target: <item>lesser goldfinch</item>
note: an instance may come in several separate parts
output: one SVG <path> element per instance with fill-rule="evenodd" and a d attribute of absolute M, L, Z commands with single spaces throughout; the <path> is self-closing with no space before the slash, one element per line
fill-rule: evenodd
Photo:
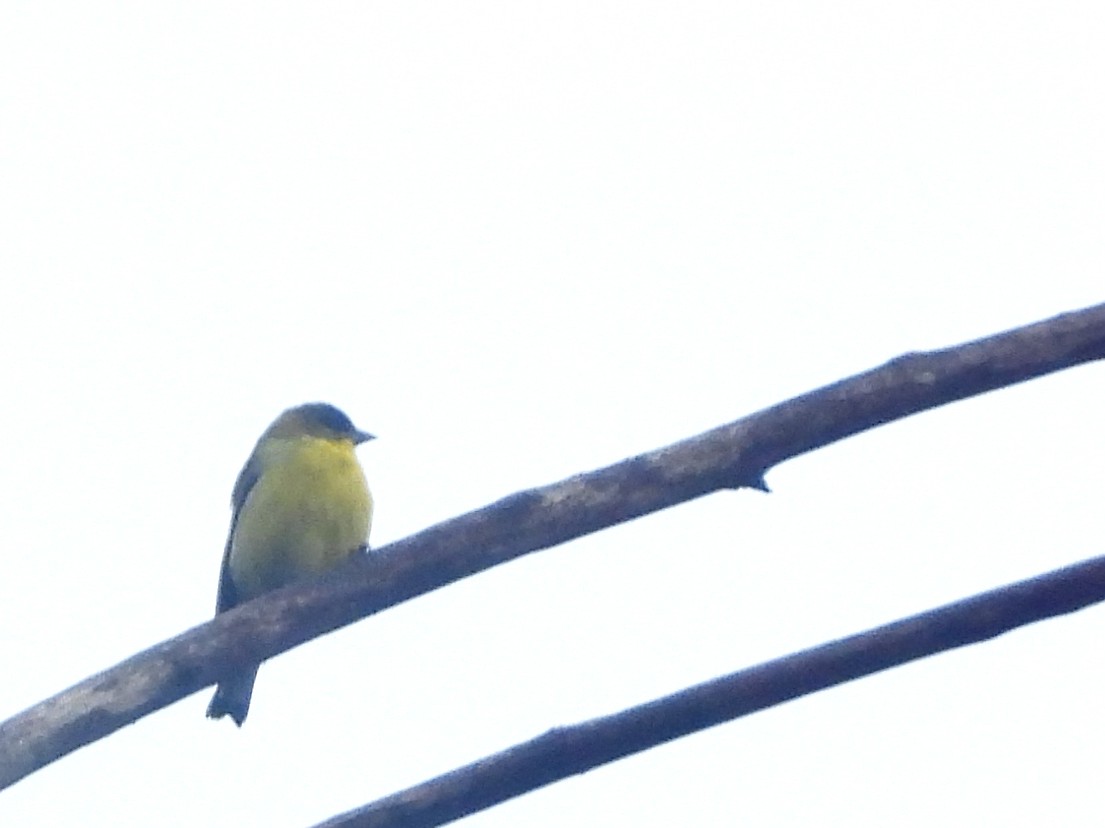
<path fill-rule="evenodd" d="M 375 437 L 355 428 L 348 416 L 333 406 L 321 402 L 294 407 L 282 413 L 262 435 L 238 477 L 233 490 L 231 525 L 222 560 L 216 614 L 272 590 L 328 570 L 366 547 L 374 504 L 354 447 Z M 218 718 L 228 714 L 240 727 L 247 716 L 258 665 L 221 680 L 207 710 L 207 717 Z"/>

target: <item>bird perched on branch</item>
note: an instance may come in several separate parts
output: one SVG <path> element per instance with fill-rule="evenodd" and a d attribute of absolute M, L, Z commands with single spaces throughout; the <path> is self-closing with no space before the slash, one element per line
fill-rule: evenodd
<path fill-rule="evenodd" d="M 221 567 L 216 613 L 221 613 L 269 591 L 329 570 L 366 547 L 374 505 L 354 447 L 375 437 L 355 428 L 348 416 L 332 405 L 314 402 L 285 410 L 262 435 L 235 482 L 232 498 L 232 519 Z M 229 715 L 240 727 L 247 716 L 258 664 L 221 679 L 206 712 L 211 719 Z"/>

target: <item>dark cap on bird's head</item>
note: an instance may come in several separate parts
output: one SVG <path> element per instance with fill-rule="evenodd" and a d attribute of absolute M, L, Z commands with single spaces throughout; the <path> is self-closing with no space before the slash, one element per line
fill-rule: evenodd
<path fill-rule="evenodd" d="M 375 439 L 374 435 L 357 429 L 347 415 L 335 406 L 325 403 L 308 403 L 288 409 L 279 416 L 268 429 L 266 436 L 283 437 L 303 434 L 331 439 L 350 439 L 355 445 Z"/>

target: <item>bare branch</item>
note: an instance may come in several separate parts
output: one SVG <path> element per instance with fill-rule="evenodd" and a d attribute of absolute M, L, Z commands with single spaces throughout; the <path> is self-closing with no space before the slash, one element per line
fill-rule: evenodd
<path fill-rule="evenodd" d="M 1105 599 L 1105 557 L 1100 557 L 954 603 L 722 677 L 630 709 L 570 727 L 556 729 L 534 739 L 321 823 L 317 828 L 424 828 L 441 825 L 562 779 L 661 744 L 783 702 L 937 653 L 990 639 L 1018 627 L 1077 610 Z"/>
<path fill-rule="evenodd" d="M 556 484 L 515 494 L 487 507 L 440 524 L 387 547 L 320 580 L 274 592 L 137 655 L 21 713 L 0 724 L 0 790 L 37 769 L 156 710 L 212 684 L 234 666 L 267 658 L 400 602 L 504 562 L 720 489 L 761 486 L 764 472 L 779 462 L 883 423 L 1105 356 L 1105 305 L 1099 305 L 950 349 L 904 356 L 881 367 L 809 393 L 682 442 Z"/>

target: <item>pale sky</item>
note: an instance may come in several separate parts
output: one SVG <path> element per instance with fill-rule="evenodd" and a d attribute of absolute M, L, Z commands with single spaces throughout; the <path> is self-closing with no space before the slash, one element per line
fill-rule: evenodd
<path fill-rule="evenodd" d="M 359 451 L 378 504 L 372 542 L 384 544 L 528 486 L 544 484 L 683 438 L 910 351 L 945 347 L 1103 300 L 1105 257 L 1105 10 L 1091 3 L 591 3 L 18 3 L 6 6 L 0 38 L 0 413 L 7 437 L 0 487 L 7 567 L 0 583 L 0 719 L 211 616 L 233 480 L 261 430 L 286 406 L 317 399 L 335 403 L 379 439 Z M 774 493 L 721 493 L 515 562 L 364 621 L 264 665 L 245 728 L 203 718 L 210 689 L 154 714 L 0 792 L 2 825 L 306 826 L 546 731 L 1102 552 L 1104 366 L 1090 365 L 898 422 L 784 464 L 767 476 Z M 1092 609 L 787 704 L 544 789 L 464 821 L 474 826 L 1077 825 L 1099 820 L 1105 609 Z"/>

